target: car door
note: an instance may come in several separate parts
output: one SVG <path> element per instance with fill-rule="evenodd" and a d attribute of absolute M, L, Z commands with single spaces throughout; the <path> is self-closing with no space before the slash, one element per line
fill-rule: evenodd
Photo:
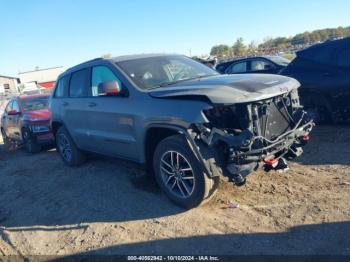
<path fill-rule="evenodd" d="M 12 109 L 12 110 L 16 110 L 17 114 L 11 116 L 11 127 L 12 131 L 11 131 L 13 138 L 13 139 L 20 140 L 21 140 L 21 126 L 20 124 L 21 112 L 19 104 L 19 102 L 17 99 L 13 100 Z"/>
<path fill-rule="evenodd" d="M 349 121 L 350 119 L 350 48 L 344 48 L 346 49 L 341 49 L 337 52 L 335 60 L 335 65 L 332 70 L 328 73 L 328 77 L 331 77 L 333 81 L 333 85 L 330 89 L 330 94 L 332 97 L 334 110 L 340 112 L 343 119 Z"/>
<path fill-rule="evenodd" d="M 2 127 L 4 130 L 7 136 L 11 138 L 12 132 L 12 127 L 11 129 L 12 121 L 11 123 L 12 116 L 7 114 L 11 109 L 12 111 L 12 106 L 13 100 L 10 100 L 7 105 L 5 109 L 4 113 L 2 117 Z"/>
<path fill-rule="evenodd" d="M 106 65 L 92 66 L 91 75 L 91 86 L 89 104 L 89 112 L 90 132 L 89 134 L 92 145 L 93 151 L 108 155 L 121 157 L 129 159 L 134 159 L 137 157 L 136 144 L 135 119 L 135 115 L 131 113 L 133 111 L 130 97 L 126 96 L 126 88 L 121 81 L 117 74 L 116 69 L 113 69 Z M 99 94 L 98 89 L 100 83 L 116 81 L 122 89 L 121 95 L 115 95 Z"/>
<path fill-rule="evenodd" d="M 63 97 L 59 99 L 59 103 L 61 103 L 62 117 L 64 124 L 77 146 L 81 149 L 89 149 L 90 142 L 89 139 L 89 124 L 88 119 L 89 109 L 88 104 L 89 100 L 88 93 L 88 88 L 90 81 L 90 68 L 85 68 L 71 73 L 67 97 Z"/>
<path fill-rule="evenodd" d="M 70 76 L 69 74 L 59 78 L 56 83 L 51 99 L 49 99 L 49 109 L 51 113 L 51 120 L 53 121 L 62 122 L 63 118 L 64 110 L 65 107 L 62 105 L 67 105 L 69 102 L 67 98 L 68 96 L 68 92 Z"/>

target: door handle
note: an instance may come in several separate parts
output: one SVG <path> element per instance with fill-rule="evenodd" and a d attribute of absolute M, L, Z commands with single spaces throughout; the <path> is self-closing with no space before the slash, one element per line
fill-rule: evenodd
<path fill-rule="evenodd" d="M 88 105 L 90 107 L 95 107 L 97 104 L 93 102 L 89 102 Z"/>
<path fill-rule="evenodd" d="M 64 106 L 68 106 L 70 104 L 67 102 L 62 102 L 63 107 Z"/>

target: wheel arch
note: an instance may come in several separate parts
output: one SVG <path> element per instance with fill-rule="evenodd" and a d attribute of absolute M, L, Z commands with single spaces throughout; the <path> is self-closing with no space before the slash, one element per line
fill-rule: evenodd
<path fill-rule="evenodd" d="M 71 134 L 70 130 L 68 129 L 66 124 L 62 121 L 60 120 L 53 120 L 51 123 L 51 129 L 55 139 L 56 139 L 56 134 L 59 129 L 59 128 L 64 127 L 67 132 L 70 136 L 72 140 L 75 144 L 76 145 L 75 141 L 72 135 Z"/>
<path fill-rule="evenodd" d="M 330 120 L 332 123 L 337 122 L 337 118 L 334 112 L 332 97 L 329 95 L 323 92 L 317 92 L 317 90 L 309 89 L 304 89 L 306 90 L 299 89 L 299 95 L 301 104 L 306 108 L 311 105 L 316 106 L 322 106 L 326 108 L 329 114 Z"/>
<path fill-rule="evenodd" d="M 330 110 L 331 108 L 332 110 L 331 103 L 331 96 L 328 95 L 323 92 L 317 92 L 317 90 L 313 90 L 307 89 L 305 90 L 299 89 L 299 94 L 301 101 L 308 99 L 317 97 L 318 98 L 313 101 L 317 104 L 324 104 L 321 102 L 327 101 Z"/>
<path fill-rule="evenodd" d="M 27 129 L 30 131 L 30 122 L 27 120 L 23 120 L 25 121 L 22 121 L 20 128 L 21 135 L 20 133 L 20 135 L 23 140 L 23 132 L 26 128 Z"/>
<path fill-rule="evenodd" d="M 180 134 L 184 134 L 184 130 L 180 127 L 170 125 L 162 124 L 153 124 L 149 126 L 148 126 L 145 133 L 143 141 L 144 158 L 146 167 L 148 172 L 151 172 L 152 170 L 153 155 L 156 148 L 159 143 L 166 138 L 173 135 Z"/>
<path fill-rule="evenodd" d="M 159 143 L 166 138 L 173 135 L 180 134 L 184 136 L 196 158 L 198 159 L 202 166 L 204 171 L 208 177 L 214 177 L 213 173 L 209 171 L 204 159 L 188 129 L 179 126 L 163 124 L 151 124 L 146 130 L 143 143 L 144 147 L 145 164 L 148 172 L 153 173 L 152 162 L 153 164 L 153 155 L 156 148 Z"/>
<path fill-rule="evenodd" d="M 52 132 L 55 137 L 56 135 L 56 134 L 59 128 L 63 126 L 65 126 L 63 122 L 58 120 L 52 120 L 51 125 Z"/>

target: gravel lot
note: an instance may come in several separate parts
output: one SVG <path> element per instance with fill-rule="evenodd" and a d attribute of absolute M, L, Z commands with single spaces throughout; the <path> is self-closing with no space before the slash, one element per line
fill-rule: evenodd
<path fill-rule="evenodd" d="M 8 153 L 0 143 L 0 254 L 17 254 L 22 256 L 37 255 L 62 255 L 99 253 L 104 254 L 269 254 L 350 254 L 350 126 L 339 127 L 317 127 L 303 156 L 296 162 L 291 164 L 291 170 L 285 173 L 270 172 L 266 173 L 259 171 L 249 177 L 246 186 L 238 188 L 222 180 L 219 191 L 214 200 L 205 206 L 188 211 L 183 210 L 173 205 L 145 175 L 142 169 L 132 163 L 115 159 L 94 156 L 80 168 L 70 168 L 65 166 L 54 149 L 32 155 L 28 154 L 22 149 L 14 149 Z M 239 203 L 239 208 L 223 209 L 225 202 Z"/>

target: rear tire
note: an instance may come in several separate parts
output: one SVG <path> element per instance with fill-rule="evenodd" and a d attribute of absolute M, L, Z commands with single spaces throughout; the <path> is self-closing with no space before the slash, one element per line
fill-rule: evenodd
<path fill-rule="evenodd" d="M 57 150 L 62 158 L 65 164 L 69 166 L 78 166 L 85 162 L 86 158 L 85 154 L 80 151 L 75 144 L 65 127 L 61 126 L 56 133 L 56 142 Z"/>
<path fill-rule="evenodd" d="M 219 183 L 219 177 L 209 178 L 204 172 L 202 164 L 198 160 L 193 153 L 186 140 L 182 135 L 173 135 L 161 141 L 158 145 L 154 153 L 153 162 L 153 167 L 157 183 L 166 195 L 176 204 L 187 209 L 195 207 L 205 203 L 215 194 Z"/>

